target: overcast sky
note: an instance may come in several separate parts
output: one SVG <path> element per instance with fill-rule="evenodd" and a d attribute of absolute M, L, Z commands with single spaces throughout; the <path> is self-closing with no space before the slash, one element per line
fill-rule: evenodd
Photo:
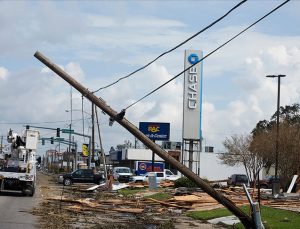
<path fill-rule="evenodd" d="M 0 96 L 0 133 L 5 136 L 9 128 L 21 133 L 26 123 L 39 126 L 67 128 L 70 122 L 70 112 L 66 112 L 70 107 L 70 86 L 32 56 L 38 50 L 64 69 L 86 87 L 93 91 L 135 70 L 155 57 L 173 47 L 217 19 L 239 2 L 230 0 L 222 1 L 123 1 L 0 1 Z M 222 150 L 222 143 L 226 137 L 236 134 L 249 134 L 259 120 L 268 119 L 276 111 L 277 91 L 277 80 L 264 77 L 269 74 L 287 74 L 281 85 L 281 105 L 299 103 L 300 95 L 300 1 L 293 0 L 288 3 L 229 44 L 205 60 L 203 67 L 203 129 L 204 145 L 215 146 L 216 153 Z M 97 93 L 114 109 L 119 111 L 183 70 L 184 56 L 184 49 L 202 49 L 205 55 L 211 51 L 281 3 L 281 0 L 273 0 L 259 1 L 249 0 L 216 25 L 170 54 L 165 56 L 145 70 L 118 84 Z M 126 111 L 126 118 L 136 125 L 141 121 L 171 122 L 171 141 L 181 141 L 182 125 L 182 107 L 183 81 L 181 76 L 159 91 Z M 100 118 L 104 149 L 108 151 L 110 147 L 122 143 L 126 140 L 134 141 L 133 137 L 116 123 L 112 127 L 108 127 L 108 117 L 101 113 Z M 81 95 L 73 88 L 72 93 L 73 115 L 72 124 L 76 132 L 82 132 Z M 91 118 L 85 114 L 85 133 L 91 134 Z M 50 137 L 55 135 L 55 131 L 45 130 L 40 132 L 42 137 Z M 91 109 L 90 101 L 83 99 L 85 112 L 90 113 Z M 49 143 L 40 147 L 40 153 L 55 146 Z M 82 143 L 83 139 L 78 137 L 78 143 Z"/>

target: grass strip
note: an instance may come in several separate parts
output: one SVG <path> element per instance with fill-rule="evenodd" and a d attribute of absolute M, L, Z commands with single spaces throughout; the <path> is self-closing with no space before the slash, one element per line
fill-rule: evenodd
<path fill-rule="evenodd" d="M 300 213 L 284 210 L 263 206 L 261 208 L 261 214 L 263 223 L 266 229 L 291 229 L 300 228 Z M 232 215 L 232 213 L 225 208 L 216 209 L 207 211 L 198 211 L 188 212 L 186 215 L 195 219 L 203 220 L 207 220 Z M 241 209 L 249 215 L 249 206 L 242 206 Z M 244 226 L 239 222 L 234 228 L 244 228 Z M 230 229 L 234 227 L 229 227 Z"/>

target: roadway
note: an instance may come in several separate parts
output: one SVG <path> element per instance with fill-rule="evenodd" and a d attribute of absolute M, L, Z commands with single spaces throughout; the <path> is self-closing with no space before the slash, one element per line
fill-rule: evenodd
<path fill-rule="evenodd" d="M 40 200 L 40 193 L 39 188 L 36 188 L 36 191 L 33 197 L 29 197 L 23 196 L 18 193 L 0 193 L 0 229 L 29 229 L 38 228 L 38 218 L 30 213 L 36 205 L 37 206 Z"/>

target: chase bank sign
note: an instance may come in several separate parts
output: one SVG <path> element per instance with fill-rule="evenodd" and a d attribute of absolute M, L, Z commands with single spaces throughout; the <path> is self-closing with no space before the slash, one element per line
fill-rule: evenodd
<path fill-rule="evenodd" d="M 184 69 L 190 68 L 184 73 L 184 87 L 183 110 L 183 139 L 200 139 L 201 120 L 202 88 L 202 62 L 199 62 L 203 56 L 202 51 L 198 50 L 185 50 L 185 60 Z"/>
<path fill-rule="evenodd" d="M 188 93 L 187 101 L 187 105 L 189 109 L 196 109 L 197 107 L 197 102 L 199 99 L 199 90 L 200 90 L 199 86 L 198 71 L 201 69 L 195 65 L 188 70 L 188 79 L 187 83 L 188 83 L 187 87 Z M 188 62 L 192 65 L 196 64 L 199 60 L 199 58 L 197 54 L 193 53 L 188 56 Z"/>

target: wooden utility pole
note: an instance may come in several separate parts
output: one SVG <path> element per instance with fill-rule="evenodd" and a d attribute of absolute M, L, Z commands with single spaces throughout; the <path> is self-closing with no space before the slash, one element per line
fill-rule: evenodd
<path fill-rule="evenodd" d="M 100 128 L 100 125 L 98 115 L 97 109 L 95 109 L 96 118 L 97 122 L 98 132 L 99 140 L 101 155 L 102 161 L 104 172 L 105 179 L 109 178 L 107 176 L 106 162 L 106 159 L 102 143 Z"/>
<path fill-rule="evenodd" d="M 1 155 L 3 152 L 3 136 L 1 136 Z"/>
<path fill-rule="evenodd" d="M 83 95 L 113 119 L 126 129 L 137 138 L 146 145 L 146 146 L 187 177 L 192 180 L 204 191 L 216 200 L 223 205 L 235 215 L 237 216 L 246 228 L 255 228 L 254 224 L 251 218 L 240 209 L 229 199 L 224 196 L 220 193 L 215 190 L 207 183 L 189 169 L 184 165 L 179 162 L 162 149 L 141 132 L 136 126 L 131 123 L 124 117 L 125 111 L 123 110 L 119 113 L 112 109 L 103 99 L 96 96 L 90 91 L 85 87 L 72 78 L 69 74 L 64 71 L 57 65 L 50 61 L 49 59 L 39 52 L 35 52 L 34 56 L 48 67 L 62 78 L 76 89 Z"/>

